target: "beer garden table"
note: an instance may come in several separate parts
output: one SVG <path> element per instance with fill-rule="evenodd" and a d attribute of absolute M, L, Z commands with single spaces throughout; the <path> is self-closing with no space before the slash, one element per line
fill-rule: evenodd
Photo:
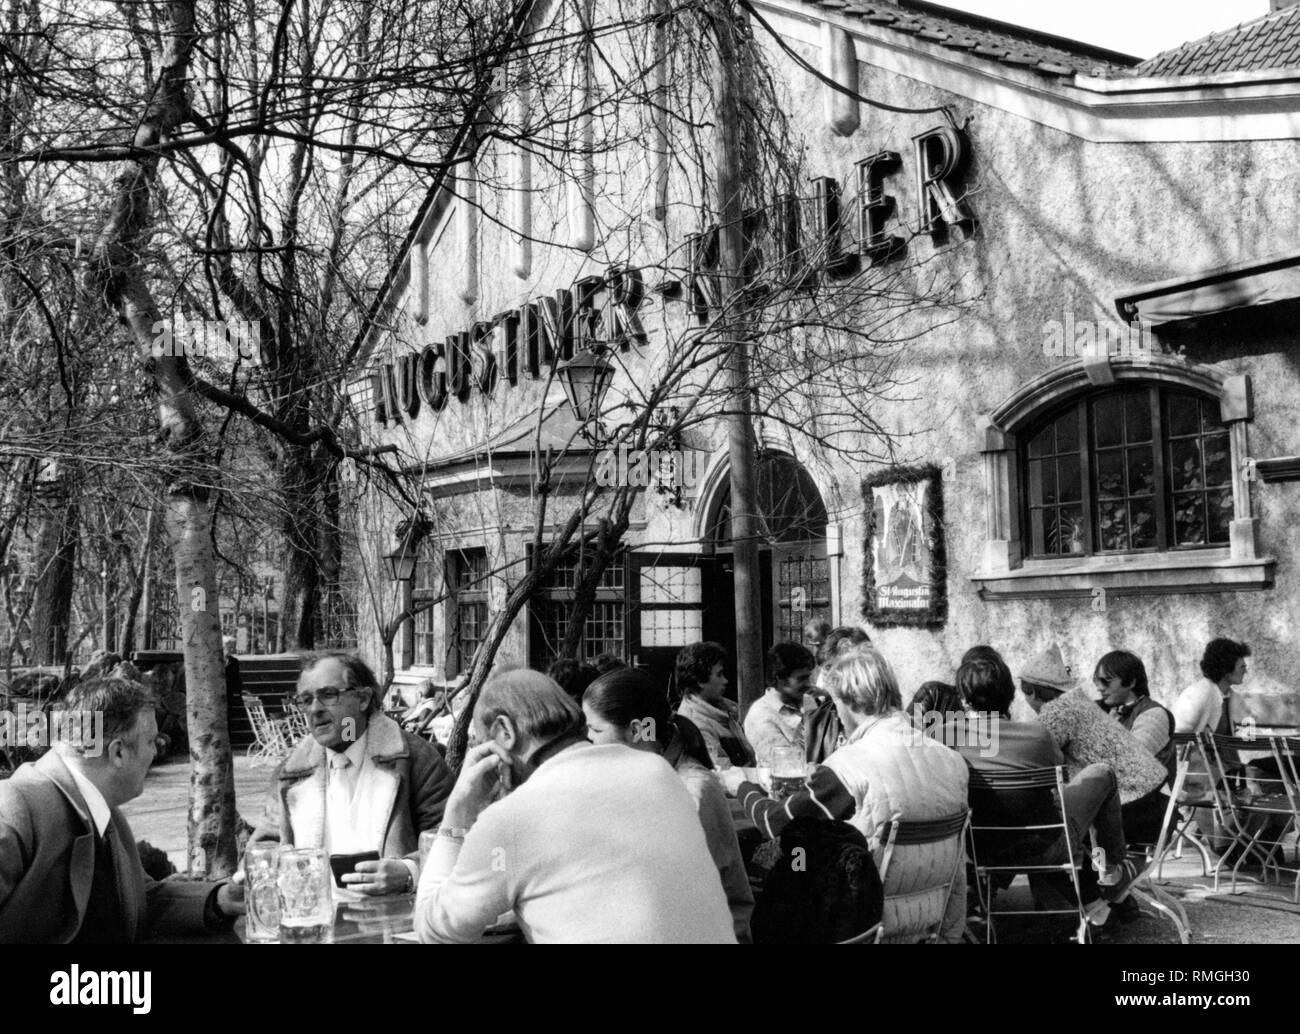
<path fill-rule="evenodd" d="M 414 927 L 415 894 L 410 894 L 369 897 L 349 893 L 342 895 L 336 888 L 335 915 L 332 935 L 326 943 L 376 944 L 417 943 Z M 522 938 L 517 926 L 488 928 L 481 943 L 522 943 Z M 245 921 L 242 917 L 236 924 L 235 931 L 241 941 L 245 941 Z"/>

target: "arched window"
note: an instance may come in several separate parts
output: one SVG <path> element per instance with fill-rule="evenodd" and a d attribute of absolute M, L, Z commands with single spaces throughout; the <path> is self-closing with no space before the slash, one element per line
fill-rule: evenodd
<path fill-rule="evenodd" d="M 760 538 L 771 545 L 825 539 L 828 515 L 819 490 L 804 467 L 788 454 L 772 450 L 761 450 L 758 456 L 756 488 Z M 707 522 L 708 535 L 719 548 L 728 548 L 731 543 L 731 496 L 729 483 L 724 483 L 713 498 Z"/>
<path fill-rule="evenodd" d="M 1023 435 L 1020 460 L 1026 552 L 1029 557 L 1054 557 L 1188 549 L 1227 545 L 1234 511 L 1229 430 L 1221 416 L 1219 399 L 1153 385 L 1115 389 L 1084 396 L 1052 412 Z"/>
<path fill-rule="evenodd" d="M 971 577 L 983 600 L 1091 597 L 1096 608 L 1107 605 L 1098 590 L 1129 595 L 1257 589 L 1272 585 L 1275 561 L 1257 548 L 1259 520 L 1252 512 L 1248 432 L 1253 410 L 1249 378 L 1215 366 L 1191 364 L 1180 357 L 1157 354 L 1063 363 L 1018 389 L 981 422 L 986 524 L 982 555 Z"/>

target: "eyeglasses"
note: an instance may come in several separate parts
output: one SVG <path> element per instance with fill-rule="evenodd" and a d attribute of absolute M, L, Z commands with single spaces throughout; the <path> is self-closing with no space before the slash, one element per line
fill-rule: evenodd
<path fill-rule="evenodd" d="M 305 691 L 293 694 L 290 699 L 293 704 L 300 708 L 306 709 L 311 707 L 314 701 L 318 701 L 327 706 L 331 706 L 336 703 L 342 693 L 356 691 L 350 687 L 322 687 L 313 693 Z"/>

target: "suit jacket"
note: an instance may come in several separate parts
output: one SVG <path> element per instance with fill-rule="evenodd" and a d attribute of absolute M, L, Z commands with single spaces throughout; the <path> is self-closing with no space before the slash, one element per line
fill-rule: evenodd
<path fill-rule="evenodd" d="M 369 722 L 365 753 L 375 772 L 367 811 L 381 834 L 381 857 L 418 859 L 418 833 L 439 827 L 452 785 L 451 774 L 440 754 L 428 741 L 405 731 L 393 720 L 376 712 Z M 309 733 L 273 773 L 263 819 L 254 834 L 253 841 L 274 841 L 293 846 L 321 847 L 326 815 L 326 750 Z"/>
<path fill-rule="evenodd" d="M 78 934 L 85 913 L 93 880 L 96 831 L 87 805 L 62 758 L 52 750 L 36 762 L 22 765 L 9 780 L 0 781 L 0 943 L 68 943 Z M 113 842 L 113 860 L 126 926 L 126 941 L 134 943 L 149 933 L 193 933 L 205 930 L 205 908 L 216 888 L 211 882 L 151 881 L 142 868 L 132 831 L 117 807 L 110 809 L 116 832 Z"/>

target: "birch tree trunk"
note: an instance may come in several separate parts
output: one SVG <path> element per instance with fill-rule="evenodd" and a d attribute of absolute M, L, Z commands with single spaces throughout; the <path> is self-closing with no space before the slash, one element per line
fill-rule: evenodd
<path fill-rule="evenodd" d="M 151 190 L 157 176 L 158 156 L 154 149 L 190 119 L 186 82 L 191 51 L 196 41 L 193 0 L 168 3 L 163 57 L 156 85 L 134 135 L 135 156 L 123 163 L 115 180 L 108 213 L 93 250 L 91 280 L 100 297 L 116 310 L 145 359 L 156 389 L 160 429 L 169 454 L 163 515 L 174 561 L 186 669 L 187 723 L 191 756 L 191 785 L 188 856 L 191 875 L 224 876 L 234 871 L 236 860 L 233 784 L 210 502 L 206 486 L 212 479 L 209 445 L 184 357 L 153 355 L 154 325 L 162 320 L 147 280 L 141 254 L 150 222 Z"/>

